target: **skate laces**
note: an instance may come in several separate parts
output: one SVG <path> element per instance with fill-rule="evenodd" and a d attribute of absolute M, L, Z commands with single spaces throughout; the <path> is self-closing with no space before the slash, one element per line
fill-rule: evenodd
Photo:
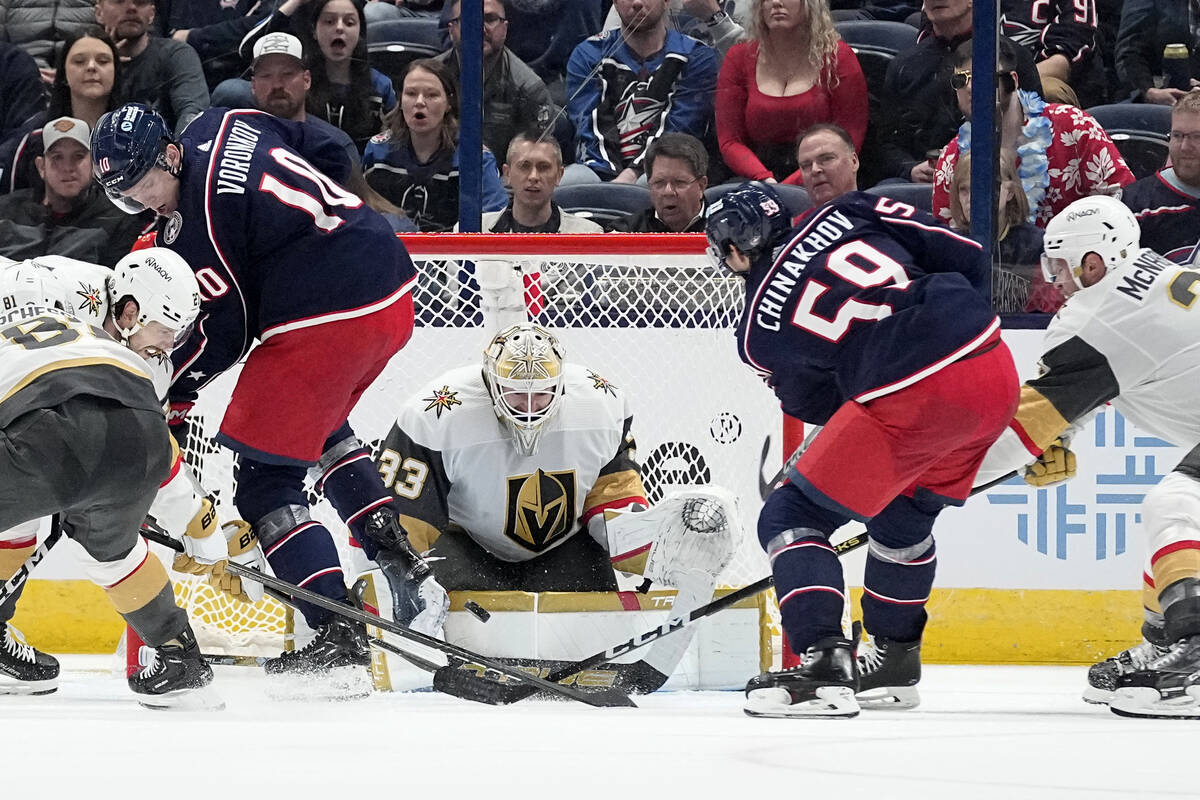
<path fill-rule="evenodd" d="M 881 667 L 885 659 L 883 652 L 875 646 L 873 639 L 865 640 L 861 643 L 857 657 L 860 673 L 867 674 L 873 673 Z"/>
<path fill-rule="evenodd" d="M 35 648 L 27 644 L 22 633 L 7 623 L 3 633 L 4 650 L 15 658 L 30 663 L 36 663 Z"/>
<path fill-rule="evenodd" d="M 139 648 L 138 655 L 138 662 L 143 668 L 139 674 L 139 678 L 146 680 L 166 668 L 163 662 L 159 657 L 158 651 L 154 648 L 144 645 Z"/>

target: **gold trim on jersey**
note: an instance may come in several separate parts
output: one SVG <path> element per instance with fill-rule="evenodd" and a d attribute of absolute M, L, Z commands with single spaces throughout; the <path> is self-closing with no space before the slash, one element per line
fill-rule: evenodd
<path fill-rule="evenodd" d="M 1155 587 L 1161 590 L 1182 579 L 1194 579 L 1200 577 L 1200 550 L 1190 547 L 1167 553 L 1153 562 L 1152 569 Z"/>
<path fill-rule="evenodd" d="M 398 521 L 407 535 L 410 542 L 418 553 L 427 552 L 441 535 L 441 531 L 434 526 L 418 518 L 402 514 L 397 514 Z"/>
<path fill-rule="evenodd" d="M 1049 399 L 1036 389 L 1028 385 L 1022 385 L 1020 392 L 1020 403 L 1014 420 L 1023 430 L 1028 438 L 1039 448 L 1044 449 L 1052 443 L 1069 427 L 1069 423 Z"/>
<path fill-rule="evenodd" d="M 645 490 L 639 474 L 635 469 L 627 469 L 599 476 L 584 501 L 584 513 L 592 509 L 620 500 L 630 498 L 645 498 Z"/>
<path fill-rule="evenodd" d="M 150 378 L 146 373 L 120 360 L 94 356 L 55 361 L 44 365 L 29 373 L 0 399 L 0 403 L 5 402 L 40 377 L 53 372 L 76 367 L 103 365 L 113 366 L 150 382 Z"/>
<path fill-rule="evenodd" d="M 6 581 L 14 576 L 25 561 L 32 555 L 36 548 L 36 542 L 27 546 L 16 548 L 0 548 L 0 581 Z"/>
<path fill-rule="evenodd" d="M 115 585 L 104 588 L 115 609 L 122 614 L 132 613 L 142 608 L 152 601 L 169 583 L 167 574 L 160 560 L 151 553 L 147 553 L 147 557 L 135 571 Z"/>
<path fill-rule="evenodd" d="M 537 553 L 547 550 L 572 533 L 578 516 L 575 506 L 577 481 L 575 470 L 568 470 L 547 472 L 540 469 L 535 473 L 507 477 L 504 536 L 526 550 Z"/>

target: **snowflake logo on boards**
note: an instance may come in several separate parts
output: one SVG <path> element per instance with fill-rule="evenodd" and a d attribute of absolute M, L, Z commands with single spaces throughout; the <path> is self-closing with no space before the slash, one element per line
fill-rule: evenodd
<path fill-rule="evenodd" d="M 104 300 L 100 290 L 84 283 L 80 282 L 80 289 L 76 291 L 76 294 L 87 307 L 90 313 L 94 315 L 99 315 Z"/>
<path fill-rule="evenodd" d="M 615 390 L 617 387 L 605 378 L 590 370 L 589 369 L 588 376 L 593 382 L 593 388 L 610 395 L 615 396 Z"/>
<path fill-rule="evenodd" d="M 457 397 L 458 392 L 450 389 L 448 385 L 445 385 L 439 389 L 436 389 L 430 397 L 421 399 L 428 404 L 423 411 L 435 411 L 436 417 L 440 419 L 443 411 L 447 411 L 456 405 L 462 405 L 462 402 Z"/>

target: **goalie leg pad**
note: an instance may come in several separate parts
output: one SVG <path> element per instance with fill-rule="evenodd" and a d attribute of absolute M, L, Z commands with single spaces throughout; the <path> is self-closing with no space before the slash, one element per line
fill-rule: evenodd
<path fill-rule="evenodd" d="M 897 497 L 878 515 L 869 522 L 867 528 L 871 538 L 865 570 L 862 604 L 864 625 L 871 634 L 900 642 L 914 642 L 920 639 L 927 620 L 925 608 L 933 585 L 936 569 L 936 547 L 931 530 L 942 504 L 931 496 L 918 494 L 917 498 Z"/>

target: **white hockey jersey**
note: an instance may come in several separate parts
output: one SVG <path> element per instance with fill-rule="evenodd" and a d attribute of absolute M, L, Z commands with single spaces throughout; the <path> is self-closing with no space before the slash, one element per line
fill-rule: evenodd
<path fill-rule="evenodd" d="M 990 450 L 976 483 L 982 483 L 1029 462 L 1075 422 L 1109 401 L 1139 428 L 1182 447 L 1200 443 L 1200 301 L 1200 269 L 1171 262 L 1146 248 L 1131 263 L 1110 270 L 1099 283 L 1075 293 L 1057 314 L 1047 330 L 1038 376 L 1022 386 L 1020 407 L 1009 429 Z"/>
<path fill-rule="evenodd" d="M 375 461 L 386 486 L 395 493 L 402 523 L 417 549 L 425 550 L 452 524 L 461 528 L 478 544 L 505 562 L 527 561 L 554 548 L 586 526 L 588 520 L 605 510 L 647 503 L 635 457 L 631 415 L 624 392 L 598 374 L 569 363 L 564 368 L 565 392 L 559 412 L 546 423 L 536 455 L 520 456 L 495 413 L 478 364 L 451 370 L 424 386 L 402 408 Z"/>

